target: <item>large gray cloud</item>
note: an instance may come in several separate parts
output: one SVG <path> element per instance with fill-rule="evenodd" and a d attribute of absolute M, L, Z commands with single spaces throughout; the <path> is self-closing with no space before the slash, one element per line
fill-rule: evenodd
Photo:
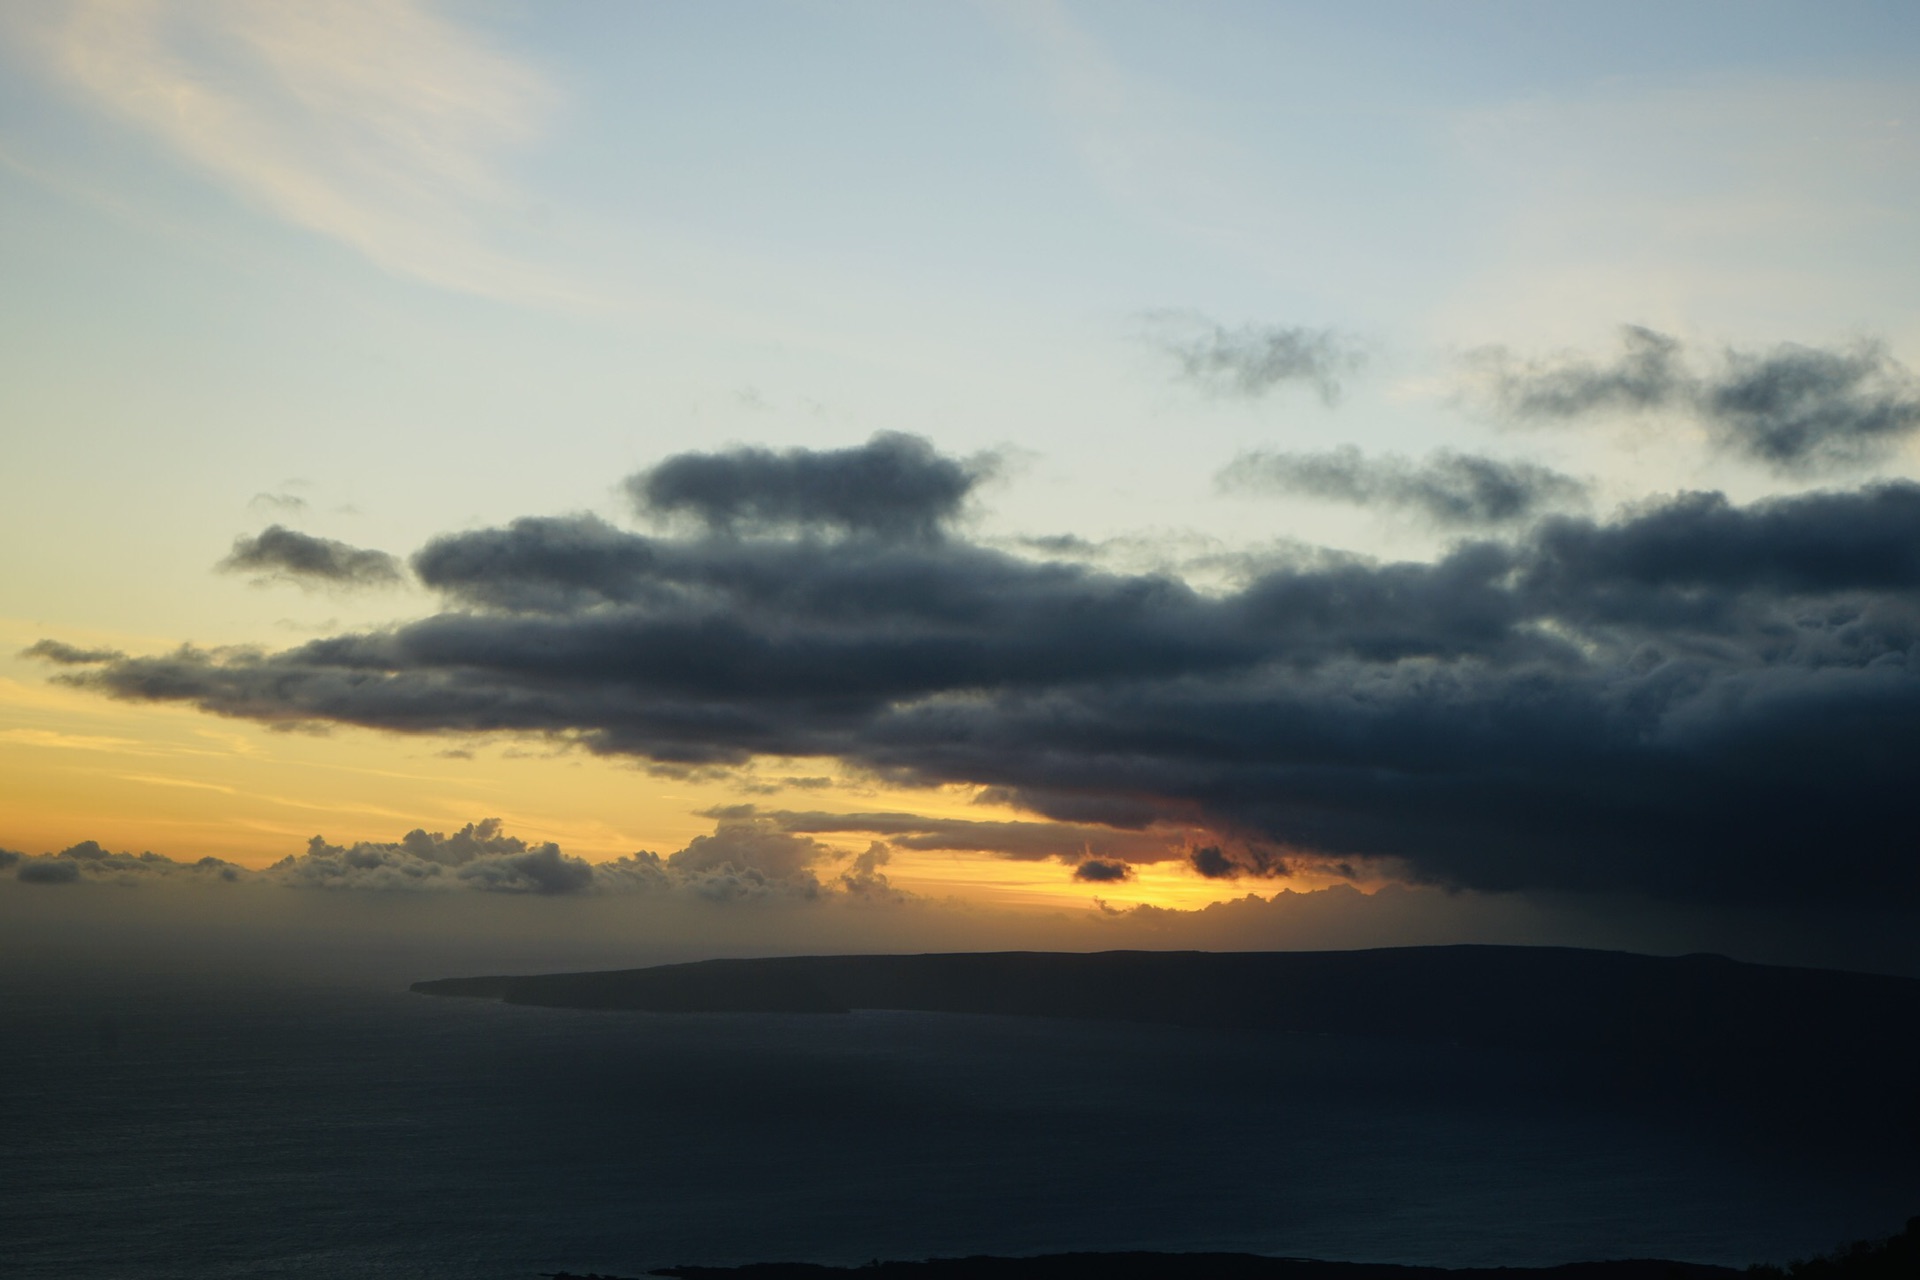
<path fill-rule="evenodd" d="M 717 453 L 681 454 L 627 480 L 627 493 L 643 512 L 691 515 L 710 528 L 726 532 L 821 528 L 861 534 L 932 538 L 957 515 L 972 489 L 995 465 L 988 456 L 965 461 L 940 456 L 925 439 L 900 433 L 879 433 L 863 446 L 828 451 L 795 449 L 777 453 L 763 448 L 738 447 Z"/>
<path fill-rule="evenodd" d="M 1540 465 L 1448 451 L 1438 452 L 1418 463 L 1392 455 L 1368 457 L 1351 445 L 1331 450 L 1311 453 L 1255 451 L 1242 454 L 1219 473 L 1218 483 L 1227 490 L 1297 494 L 1357 505 L 1405 509 L 1447 528 L 1505 524 L 1533 518 L 1545 511 L 1579 501 L 1587 487 L 1574 478 Z"/>
<path fill-rule="evenodd" d="M 1343 379 L 1365 367 L 1365 352 L 1358 342 L 1337 330 L 1296 326 L 1249 324 L 1231 329 L 1194 312 L 1168 310 L 1147 315 L 1147 339 L 1174 359 L 1182 379 L 1212 394 L 1258 399 L 1285 385 L 1297 383 L 1312 387 L 1328 404 L 1339 398 Z"/>
<path fill-rule="evenodd" d="M 1172 578 L 1013 557 L 955 538 L 647 537 L 586 518 L 535 520 L 437 540 L 414 563 L 447 610 L 389 630 L 345 633 L 274 653 L 191 649 L 70 667 L 56 678 L 121 698 L 177 702 L 273 724 L 348 723 L 396 731 L 543 734 L 605 753 L 687 765 L 741 763 L 760 753 L 835 758 L 902 782 L 973 784 L 1054 820 L 1138 831 L 1204 827 L 1280 858 L 1393 859 L 1415 880 L 1482 889 L 1628 890 L 1693 900 L 1834 898 L 1920 902 L 1905 793 L 1920 749 L 1920 485 L 1893 483 L 1738 506 L 1717 495 L 1687 495 L 1611 520 L 1549 516 L 1512 542 L 1465 541 L 1431 564 L 1330 559 L 1268 570 L 1231 593 L 1208 595 Z M 1233 844 L 1238 871 L 1260 874 Z"/>
<path fill-rule="evenodd" d="M 262 579 L 279 579 L 303 584 L 342 587 L 394 585 L 403 579 L 398 560 L 390 554 L 310 535 L 275 524 L 255 535 L 236 538 L 231 551 L 217 566 L 221 571 L 253 574 Z"/>
<path fill-rule="evenodd" d="M 1495 411 L 1520 422 L 1572 421 L 1603 413 L 1667 409 L 1695 417 L 1718 447 L 1790 475 L 1857 466 L 1881 459 L 1920 427 L 1920 381 L 1879 342 L 1864 342 L 1839 350 L 1785 343 L 1763 352 L 1729 350 L 1704 373 L 1689 365 L 1678 339 L 1632 325 L 1622 331 L 1623 351 L 1610 363 L 1579 356 L 1523 360 L 1502 349 L 1486 349 L 1475 356 Z"/>

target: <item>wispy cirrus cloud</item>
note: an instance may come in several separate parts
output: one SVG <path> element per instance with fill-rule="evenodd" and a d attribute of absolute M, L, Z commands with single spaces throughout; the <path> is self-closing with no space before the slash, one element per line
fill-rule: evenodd
<path fill-rule="evenodd" d="M 14 24 L 41 68 L 63 87 L 99 110 L 156 139 L 172 154 L 249 203 L 294 226 L 348 246 L 389 272 L 460 292 L 523 301 L 564 304 L 573 294 L 563 283 L 498 247 L 497 223 L 528 204 L 501 167 L 503 152 L 534 139 L 558 95 L 538 70 L 490 47 L 480 36 L 416 0 L 263 6 L 220 0 L 188 5 L 154 0 L 84 0 L 20 15 Z"/>

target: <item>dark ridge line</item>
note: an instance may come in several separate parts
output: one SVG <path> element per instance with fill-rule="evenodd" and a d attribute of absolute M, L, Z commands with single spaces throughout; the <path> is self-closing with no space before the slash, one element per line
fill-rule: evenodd
<path fill-rule="evenodd" d="M 824 1280 L 828 1277 L 857 1275 L 872 1280 L 1151 1280 L 1729 1280 L 1746 1274 L 1736 1268 L 1665 1260 L 1636 1259 L 1563 1264 L 1551 1267 L 1461 1268 L 1328 1261 L 1233 1253 L 1169 1253 L 1136 1251 L 1111 1253 L 1080 1252 L 1019 1258 L 979 1256 L 908 1261 L 875 1261 L 855 1268 L 806 1263 L 755 1263 L 732 1267 L 681 1265 L 652 1269 L 646 1275 L 684 1280 Z M 542 1280 L 624 1280 L 620 1276 L 544 1272 Z"/>
<path fill-rule="evenodd" d="M 1920 1275 L 1920 1215 L 1909 1219 L 1903 1231 L 1885 1239 L 1855 1241 L 1824 1255 L 1779 1266 L 1759 1263 L 1744 1269 L 1667 1260 L 1640 1259 L 1582 1262 L 1546 1267 L 1459 1268 L 1329 1261 L 1230 1253 L 1082 1252 L 1019 1258 L 980 1256 L 908 1262 L 876 1260 L 858 1268 L 799 1263 L 761 1263 L 729 1268 L 681 1265 L 650 1270 L 648 1275 L 694 1280 L 814 1280 L 833 1275 L 859 1275 L 872 1280 L 1157 1280 L 1728 1280 L 1743 1276 L 1751 1280 L 1909 1280 Z M 623 1280 L 615 1276 L 550 1273 L 544 1280 Z"/>

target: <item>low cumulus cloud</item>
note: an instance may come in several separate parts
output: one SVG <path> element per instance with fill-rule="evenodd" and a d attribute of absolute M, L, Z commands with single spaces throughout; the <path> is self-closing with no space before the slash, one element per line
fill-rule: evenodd
<path fill-rule="evenodd" d="M 267 878 L 292 886 L 319 888 L 392 889 L 468 887 L 491 892 L 558 894 L 584 891 L 595 886 L 594 868 L 583 860 L 567 856 L 552 842 L 534 846 L 502 833 L 500 820 L 491 819 L 464 827 L 450 836 L 417 828 L 394 843 L 360 842 L 350 846 L 333 845 L 320 836 L 312 837 L 305 852 L 282 860 L 261 873 Z"/>
<path fill-rule="evenodd" d="M 1365 351 L 1355 339 L 1330 328 L 1250 324 L 1230 328 L 1192 311 L 1151 312 L 1146 318 L 1147 340 L 1175 361 L 1180 378 L 1210 394 L 1257 400 L 1290 383 L 1312 387 L 1327 404 L 1338 400 L 1343 380 L 1359 372 L 1366 363 Z"/>
<path fill-rule="evenodd" d="M 1146 861 L 1127 840 L 1157 841 L 1162 858 L 1209 845 L 1271 848 L 1334 866 L 1375 858 L 1410 881 L 1482 890 L 1621 891 L 1697 902 L 1837 900 L 1920 903 L 1920 861 L 1911 854 L 1908 774 L 1920 751 L 1920 484 L 1892 482 L 1737 505 L 1720 494 L 1685 494 L 1606 518 L 1553 514 L 1502 540 L 1465 539 L 1430 563 L 1329 558 L 1271 565 L 1229 591 L 1203 592 L 1174 577 L 1017 556 L 952 535 L 932 539 L 646 536 L 585 517 L 533 520 L 436 539 L 413 564 L 444 610 L 390 629 L 344 632 L 279 651 L 186 649 L 65 666 L 53 678 L 116 698 L 180 704 L 269 724 L 348 724 L 411 734 L 522 734 L 675 767 L 737 766 L 760 756 L 828 758 L 902 784 L 965 784 L 1047 820 L 1099 830 L 1073 860 Z M 755 828 L 663 866 L 666 874 L 707 874 L 726 864 L 790 884 L 815 864 Z M 897 828 L 868 817 L 863 835 L 897 846 L 952 839 L 1018 856 L 1071 857 L 1039 832 Z M 797 814 L 720 817 L 814 839 Z M 1173 832 L 1230 832 L 1234 841 L 1168 839 Z"/>
<path fill-rule="evenodd" d="M 815 874 L 816 865 L 844 860 L 844 855 L 822 843 L 786 832 L 775 822 L 749 815 L 720 818 L 712 835 L 695 837 L 687 847 L 664 857 L 646 850 L 596 864 L 565 853 L 554 842 L 531 843 L 506 833 L 499 818 L 470 823 L 451 834 L 414 829 L 396 841 L 363 841 L 344 846 L 314 835 L 303 851 L 255 872 L 213 857 L 184 862 L 152 853 L 113 853 L 91 840 L 39 857 L 0 850 L 0 868 L 24 884 L 250 882 L 313 890 L 370 891 L 473 891 L 497 894 L 564 896 L 617 894 L 684 895 L 720 903 L 749 900 L 809 901 L 845 892 L 867 899 L 905 900 L 878 868 L 887 860 L 881 845 L 851 859 L 848 871 L 827 886 Z"/>
<path fill-rule="evenodd" d="M 775 530 L 830 531 L 891 537 L 934 538 L 956 517 L 975 486 L 997 466 L 990 455 L 962 461 L 942 456 L 923 438 L 899 433 L 878 433 L 863 446 L 827 451 L 796 449 L 778 452 L 762 448 L 738 447 L 721 452 L 681 454 L 628 479 L 625 489 L 641 513 L 690 516 L 711 530 L 732 534 Z"/>
<path fill-rule="evenodd" d="M 876 841 L 870 843 L 868 848 L 854 859 L 846 871 L 838 878 L 837 887 L 852 898 L 876 902 L 898 904 L 908 900 L 909 895 L 893 887 L 882 868 L 892 861 L 892 850 L 885 842 Z"/>
<path fill-rule="evenodd" d="M 1226 491 L 1299 495 L 1355 505 L 1408 511 L 1439 526 L 1454 528 L 1507 524 L 1533 519 L 1545 511 L 1578 503 L 1588 492 L 1583 482 L 1541 465 L 1440 450 L 1419 463 L 1391 455 L 1369 457 L 1351 445 L 1320 452 L 1250 452 L 1242 454 L 1219 473 L 1217 483 Z"/>
<path fill-rule="evenodd" d="M 398 559 L 383 551 L 358 548 L 333 540 L 313 536 L 275 524 L 256 535 L 236 537 L 231 553 L 215 566 L 223 572 L 249 574 L 261 581 L 291 581 L 304 586 L 377 587 L 396 585 L 404 579 Z"/>
<path fill-rule="evenodd" d="M 1789 475 L 1834 471 L 1880 461 L 1920 428 L 1920 380 L 1881 343 L 1869 341 L 1834 349 L 1784 343 L 1766 351 L 1727 350 L 1711 361 L 1690 362 L 1678 338 L 1633 325 L 1622 330 L 1622 351 L 1610 361 L 1572 355 L 1526 360 L 1503 348 L 1485 349 L 1474 356 L 1480 392 L 1495 412 L 1519 423 L 1571 422 L 1605 414 L 1666 410 L 1693 417 L 1716 447 Z"/>
<path fill-rule="evenodd" d="M 89 839 L 55 853 L 37 856 L 0 851 L 0 870 L 13 869 L 15 879 L 25 884 L 60 885 L 96 880 L 132 883 L 153 879 L 237 881 L 246 874 L 242 868 L 212 856 L 185 863 L 150 852 L 138 854 L 110 851 Z"/>

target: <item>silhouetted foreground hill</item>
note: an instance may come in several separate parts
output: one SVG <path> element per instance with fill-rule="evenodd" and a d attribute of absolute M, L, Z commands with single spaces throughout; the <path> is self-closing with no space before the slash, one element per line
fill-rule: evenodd
<path fill-rule="evenodd" d="M 493 998 L 516 1004 L 671 1012 L 839 1013 L 864 1009 L 1131 1020 L 1196 1027 L 1261 1029 L 1561 1051 L 1603 1057 L 1623 1071 L 1744 1076 L 1845 1077 L 1851 1089 L 1910 1083 L 1920 1072 L 1920 979 L 1747 964 L 1708 954 L 1673 958 L 1562 948 L 1451 946 L 1324 952 L 1209 953 L 1205 952 L 1000 953 L 796 957 L 709 961 L 621 971 L 450 979 L 414 983 L 412 990 L 431 995 Z"/>
<path fill-rule="evenodd" d="M 815 1280 L 855 1274 L 866 1280 L 1736 1280 L 1911 1280 L 1920 1275 L 1920 1218 L 1913 1218 L 1902 1233 L 1883 1241 L 1857 1242 L 1826 1256 L 1781 1267 L 1757 1266 L 1746 1270 L 1659 1260 L 1624 1260 L 1576 1263 L 1546 1268 L 1453 1269 L 1276 1258 L 1244 1254 L 1080 1253 L 1028 1258 L 975 1257 L 914 1262 L 875 1262 L 855 1269 L 795 1263 L 763 1263 L 731 1268 L 679 1266 L 651 1270 L 648 1275 L 694 1280 Z M 579 1276 L 561 1272 L 548 1280 L 620 1280 L 610 1276 Z"/>
<path fill-rule="evenodd" d="M 1753 1267 L 1749 1274 L 1755 1280 L 1913 1280 L 1920 1275 L 1920 1216 L 1909 1219 L 1902 1233 L 1881 1241 L 1857 1241 L 1828 1255 L 1795 1262 L 1784 1268 L 1767 1265 Z"/>
<path fill-rule="evenodd" d="M 696 1280 L 823 1280 L 834 1276 L 857 1275 L 866 1280 L 1736 1280 L 1744 1273 L 1730 1268 L 1651 1260 L 1580 1263 L 1549 1268 L 1454 1269 L 1272 1258 L 1244 1254 L 1078 1253 L 1029 1258 L 980 1257 L 909 1262 L 885 1262 L 852 1269 L 799 1264 L 754 1264 L 736 1268 L 674 1267 L 651 1270 L 650 1275 Z"/>

